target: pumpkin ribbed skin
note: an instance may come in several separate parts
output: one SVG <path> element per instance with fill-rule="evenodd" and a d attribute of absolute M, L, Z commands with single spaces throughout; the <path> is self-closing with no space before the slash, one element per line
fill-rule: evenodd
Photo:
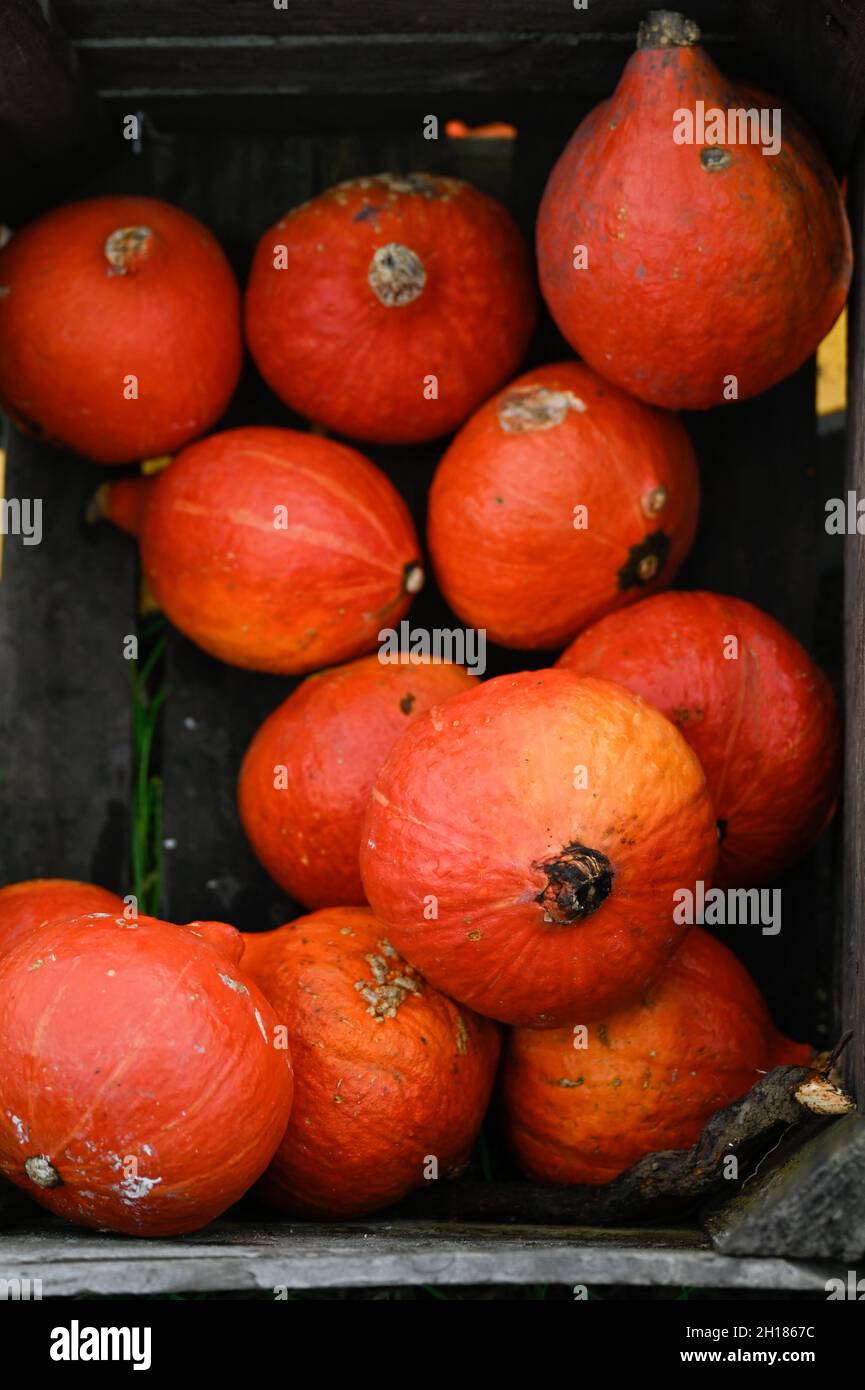
<path fill-rule="evenodd" d="M 538 671 L 497 678 L 420 716 L 400 737 L 375 780 L 361 846 L 361 873 L 369 902 L 396 948 L 435 985 L 480 1012 L 506 1022 L 548 1027 L 597 1017 L 633 998 L 662 967 L 684 932 L 672 921 L 674 889 L 711 878 L 717 852 L 714 815 L 697 759 L 671 724 L 660 713 L 617 686 L 559 671 Z"/>
<path fill-rule="evenodd" d="M 697 523 L 699 484 L 695 458 L 683 426 L 673 416 L 651 409 L 613 389 L 586 366 L 573 362 L 544 366 L 520 377 L 482 407 L 458 434 L 441 461 L 430 491 L 428 541 L 437 577 L 451 608 L 470 625 L 486 628 L 493 641 L 523 649 L 558 647 L 594 618 L 668 584 L 690 548 Z"/>
<path fill-rule="evenodd" d="M 141 539 L 142 567 L 158 604 L 175 625 L 207 652 L 233 665 L 282 674 L 300 674 L 373 648 L 380 628 L 402 618 L 424 577 L 417 561 L 419 547 L 407 506 L 383 473 L 357 451 L 314 435 L 272 428 L 246 427 L 214 435 L 189 447 L 155 478 L 144 515 Z"/>
<path fill-rule="evenodd" d="M 358 857 L 363 816 L 377 770 L 406 724 L 427 708 L 471 687 L 474 681 L 463 668 L 450 664 L 399 665 L 382 663 L 375 655 L 309 677 L 261 724 L 246 753 L 238 780 L 238 805 L 244 829 L 257 856 L 271 877 L 293 898 L 311 907 L 358 904 L 364 900 Z"/>
<path fill-rule="evenodd" d="M 582 633 L 559 659 L 559 665 L 583 675 L 616 681 L 651 702 L 673 720 L 700 759 L 722 831 L 716 883 L 720 887 L 754 885 L 770 881 L 806 851 L 832 818 L 839 789 L 841 745 L 838 703 L 827 679 L 783 625 L 748 602 L 707 592 L 676 592 L 656 596 L 628 611 L 609 616 Z M 738 651 L 737 659 L 727 659 L 725 651 Z"/>
<path fill-rule="evenodd" d="M 578 1046 L 573 1029 L 547 1031 L 518 1028 L 510 1031 L 501 1077 L 507 1139 L 525 1173 L 549 1182 L 599 1184 L 610 1180 L 650 1152 L 690 1148 L 711 1115 L 744 1094 L 766 1071 L 783 1064 L 809 1065 L 812 1049 L 783 1037 L 772 1025 L 765 1004 L 749 975 L 728 949 L 701 928 L 693 928 L 662 973 L 639 1001 L 588 1028 L 587 1046 Z"/>
<path fill-rule="evenodd" d="M 10 884 L 0 889 L 0 955 L 8 950 L 29 930 L 53 919 L 73 917 L 87 913 L 109 913 L 113 915 L 123 911 L 123 901 L 116 895 L 98 886 L 73 880 L 53 879 L 33 879 Z"/>
<path fill-rule="evenodd" d="M 239 291 L 226 258 L 215 239 L 196 219 L 162 201 L 134 196 L 106 196 L 53 209 L 14 235 L 0 256 L 0 398 L 11 415 L 26 428 L 102 463 L 119 463 L 172 451 L 207 430 L 224 412 L 239 377 L 242 355 Z M 131 376 L 137 377 L 137 398 L 128 398 Z"/>
<path fill-rule="evenodd" d="M 246 295 L 246 335 L 253 356 L 267 383 L 292 409 L 354 439 L 406 444 L 431 439 L 458 426 L 471 410 L 519 366 L 535 321 L 536 301 L 527 246 L 506 208 L 461 180 L 425 174 L 382 174 L 342 183 L 290 212 L 263 235 L 255 254 Z M 282 246 L 286 263 L 278 269 L 273 260 Z"/>
<path fill-rule="evenodd" d="M 429 1158 L 437 1159 L 439 1179 L 454 1175 L 467 1162 L 488 1102 L 499 1053 L 498 1029 L 434 990 L 397 956 L 369 909 L 341 907 L 316 912 L 264 935 L 246 937 L 243 967 L 267 995 L 288 1032 L 297 1070 L 295 1104 L 285 1135 L 259 1188 L 266 1200 L 291 1214 L 332 1219 L 357 1216 L 388 1206 L 429 1179 Z"/>
<path fill-rule="evenodd" d="M 654 47 L 651 22 L 644 30 L 646 45 L 630 57 L 615 93 L 584 119 L 552 171 L 536 222 L 538 265 L 542 291 L 557 325 L 576 352 L 613 383 L 647 402 L 674 409 L 703 409 L 730 399 L 731 376 L 739 398 L 755 396 L 788 376 L 808 358 L 831 327 L 846 301 L 852 266 L 851 238 L 837 182 L 811 137 L 788 107 L 782 110 L 780 152 L 765 156 L 759 143 L 676 144 L 673 131 L 680 111 L 782 108 L 776 98 L 737 85 L 721 75 L 702 47 L 690 40 Z M 587 268 L 574 269 L 574 252 L 579 245 L 587 249 Z"/>
<path fill-rule="evenodd" d="M 265 1169 L 285 1129 L 291 1104 L 292 1078 L 288 1052 L 277 1047 L 276 1016 L 262 994 L 236 967 L 239 934 L 224 924 L 202 923 L 183 928 L 152 919 L 88 915 L 52 922 L 29 933 L 0 960 L 0 1047 L 4 1060 L 0 1082 L 0 1172 L 54 1213 L 83 1225 L 138 1236 L 164 1236 L 199 1229 L 239 1198 Z"/>

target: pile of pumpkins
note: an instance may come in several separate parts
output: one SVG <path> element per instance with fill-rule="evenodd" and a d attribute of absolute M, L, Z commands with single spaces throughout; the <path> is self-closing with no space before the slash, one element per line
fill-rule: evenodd
<path fill-rule="evenodd" d="M 367 1214 L 465 1166 L 498 1078 L 497 1101 L 509 1144 L 526 1173 L 557 1183 L 605 1183 L 650 1151 L 689 1147 L 708 1118 L 778 1063 L 809 1064 L 811 1049 L 779 1035 L 751 978 L 722 943 L 674 914 L 674 894 L 697 883 L 743 888 L 770 882 L 813 844 L 834 813 L 840 765 L 839 716 L 830 684 L 789 632 L 747 602 L 710 593 L 664 592 L 692 543 L 698 514 L 698 468 L 677 409 L 706 408 L 768 389 L 810 356 L 843 307 L 851 273 L 850 237 L 838 184 L 802 123 L 785 108 L 781 152 L 674 141 L 677 110 L 781 105 L 721 77 L 685 18 L 662 11 L 648 17 L 616 91 L 581 124 L 552 172 L 537 218 L 537 264 L 545 304 L 579 359 L 517 373 L 536 321 L 531 255 L 506 210 L 461 180 L 421 174 L 356 178 L 291 211 L 261 237 L 245 297 L 245 340 L 266 383 L 316 431 L 249 426 L 206 436 L 233 394 L 242 362 L 241 297 L 217 241 L 191 216 L 152 198 L 103 197 L 56 209 L 17 233 L 0 253 L 0 400 L 21 426 L 106 465 L 175 454 L 163 470 L 106 483 L 102 512 L 139 539 L 144 576 L 167 618 L 208 653 L 249 670 L 308 676 L 258 730 L 240 769 L 238 796 L 244 831 L 269 874 L 312 912 L 270 933 L 243 935 L 224 923 L 165 924 L 93 885 L 36 879 L 0 891 L 0 1171 L 53 1211 L 85 1225 L 150 1237 L 191 1231 L 211 1220 L 251 1187 L 287 1214 L 329 1219 Z M 448 663 L 387 664 L 374 652 L 380 631 L 398 624 L 424 580 L 418 537 L 400 493 L 363 454 L 325 433 L 402 446 L 455 431 L 429 493 L 428 548 L 438 583 L 456 615 L 507 648 L 564 651 L 550 668 L 483 681 Z"/>

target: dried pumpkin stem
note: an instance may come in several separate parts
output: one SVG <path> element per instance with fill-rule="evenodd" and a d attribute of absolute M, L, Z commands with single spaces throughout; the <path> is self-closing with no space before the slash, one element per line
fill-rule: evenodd
<path fill-rule="evenodd" d="M 398 243 L 392 242 L 378 248 L 373 255 L 368 272 L 368 281 L 377 298 L 385 307 L 403 307 L 417 299 L 423 291 L 426 281 L 426 272 L 419 256 L 413 250 Z"/>
<path fill-rule="evenodd" d="M 152 246 L 153 232 L 146 226 L 118 228 L 105 240 L 104 253 L 109 265 L 109 274 L 124 274 L 134 270 L 148 259 Z"/>
<path fill-rule="evenodd" d="M 700 42 L 701 34 L 697 24 L 680 13 L 666 10 L 651 11 L 646 20 L 642 21 L 638 29 L 637 46 L 638 51 L 655 48 L 680 47 L 693 46 Z"/>
<path fill-rule="evenodd" d="M 569 925 L 580 921 L 595 911 L 610 894 L 614 872 L 612 865 L 603 853 L 573 841 L 565 847 L 558 856 L 532 865 L 547 875 L 546 887 L 535 898 L 544 910 L 544 920 L 559 925 Z"/>

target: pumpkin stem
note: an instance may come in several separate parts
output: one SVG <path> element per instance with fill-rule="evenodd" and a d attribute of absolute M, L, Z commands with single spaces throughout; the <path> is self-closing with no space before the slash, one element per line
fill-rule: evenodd
<path fill-rule="evenodd" d="M 24 1167 L 25 1174 L 34 1184 L 43 1189 L 49 1189 L 62 1185 L 62 1179 L 51 1161 L 44 1155 L 35 1155 L 25 1160 Z"/>
<path fill-rule="evenodd" d="M 153 239 L 153 233 L 147 226 L 121 228 L 116 230 L 105 240 L 104 253 L 109 265 L 109 274 L 124 274 L 137 268 L 147 260 L 151 251 Z"/>
<path fill-rule="evenodd" d="M 680 13 L 666 10 L 651 11 L 647 18 L 641 22 L 638 30 L 637 45 L 638 50 L 679 46 L 693 46 L 700 42 L 701 34 L 697 24 Z"/>
<path fill-rule="evenodd" d="M 611 892 L 614 871 L 610 862 L 602 852 L 591 849 L 577 842 L 572 842 L 564 848 L 559 856 L 532 865 L 547 874 L 547 883 L 535 900 L 544 908 L 544 921 L 567 926 L 582 920 L 596 910 Z"/>
<path fill-rule="evenodd" d="M 368 272 L 369 283 L 378 300 L 387 307 L 402 307 L 414 301 L 422 293 L 426 280 L 426 272 L 419 256 L 411 249 L 393 242 L 378 248 L 373 255 Z"/>
<path fill-rule="evenodd" d="M 92 524 L 106 519 L 120 529 L 136 537 L 140 536 L 153 487 L 153 479 L 140 477 L 130 477 L 107 483 L 102 483 L 88 503 L 85 513 L 85 520 Z"/>

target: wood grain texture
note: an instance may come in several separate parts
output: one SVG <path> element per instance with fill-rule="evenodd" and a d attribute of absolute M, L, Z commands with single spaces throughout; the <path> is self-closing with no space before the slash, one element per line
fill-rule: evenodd
<path fill-rule="evenodd" d="M 96 151 L 85 147 L 98 144 L 98 119 L 95 101 L 78 73 L 75 56 L 62 32 L 52 20 L 49 8 L 33 0 L 6 0 L 0 8 L 0 53 L 2 60 L 0 94 L 0 220 L 12 226 L 41 210 L 39 185 L 54 185 L 57 200 Z"/>
<path fill-rule="evenodd" d="M 865 620 L 862 601 L 865 594 L 865 537 L 857 534 L 845 537 L 844 644 L 846 724 L 847 728 L 844 795 L 844 814 L 843 923 L 837 958 L 837 978 L 842 1028 L 854 1029 L 855 1041 L 845 1055 L 847 1079 L 861 1110 L 865 1111 L 865 734 Z M 860 499 L 865 498 L 865 293 L 861 268 L 865 254 L 865 142 L 860 142 L 851 179 L 850 204 L 853 214 L 857 266 L 848 316 L 850 339 L 848 358 L 850 362 L 845 496 L 850 490 Z"/>
<path fill-rule="evenodd" d="M 355 101 L 376 101 L 394 94 L 420 99 L 445 91 L 451 95 L 497 93 L 506 103 L 510 93 L 563 95 L 576 92 L 599 100 L 611 92 L 633 48 L 633 36 L 577 32 L 561 34 L 507 34 L 497 30 L 479 34 L 391 34 L 252 37 L 242 42 L 189 39 L 137 38 L 87 41 L 77 46 L 82 71 L 95 90 L 104 96 L 137 98 L 194 93 L 268 95 L 290 98 L 311 95 L 350 94 Z M 706 44 L 721 63 L 733 37 L 720 36 Z"/>
<path fill-rule="evenodd" d="M 583 1284 L 799 1291 L 825 1295 L 825 1280 L 833 1275 L 846 1279 L 846 1268 L 780 1259 L 743 1259 L 717 1254 L 703 1235 L 691 1229 L 562 1230 L 517 1224 L 504 1230 L 497 1226 L 390 1221 L 321 1226 L 299 1223 L 221 1219 L 202 1232 L 176 1241 L 136 1239 L 72 1230 L 56 1220 L 36 1218 L 9 1230 L 3 1237 L 3 1271 L 7 1276 L 40 1278 L 52 1297 L 73 1297 L 85 1294 L 159 1294 L 199 1291 L 306 1289 L 436 1285 Z"/>
<path fill-rule="evenodd" d="M 558 33 L 576 30 L 634 33 L 649 6 L 645 0 L 590 0 L 585 9 L 577 9 L 570 0 L 498 0 L 493 11 L 485 0 L 362 0 L 284 0 L 284 7 L 276 9 L 270 0 L 185 0 L 181 6 L 174 0 L 101 0 L 55 0 L 55 8 L 67 32 L 76 40 L 121 36 L 167 36 L 330 35 L 392 33 L 446 33 L 509 32 Z M 733 30 L 736 20 L 737 0 L 690 0 L 687 11 L 705 30 Z"/>
<path fill-rule="evenodd" d="M 143 109 L 154 128 L 164 134 L 187 131 L 204 134 L 282 135 L 296 139 L 308 136 L 344 136 L 346 132 L 374 136 L 386 131 L 411 137 L 419 132 L 427 114 L 437 115 L 441 127 L 452 118 L 474 125 L 505 119 L 523 132 L 563 133 L 574 128 L 599 98 L 568 90 L 545 93 L 542 101 L 536 93 L 517 91 L 444 90 L 441 78 L 438 89 L 427 90 L 417 99 L 399 91 L 367 93 L 362 99 L 345 90 L 289 95 L 264 91 L 213 93 L 198 87 L 179 92 L 170 91 L 103 94 L 101 103 L 112 129 L 120 130 L 124 115 Z"/>
<path fill-rule="evenodd" d="M 45 14 L 36 0 L 6 0 L 0 11 L 0 49 L 3 55 L 3 80 L 0 84 L 0 128 L 5 138 L 34 156 L 44 156 L 83 137 L 86 132 L 85 102 L 72 51 L 63 33 Z"/>
<path fill-rule="evenodd" d="M 123 637 L 136 632 L 134 557 L 120 535 L 96 534 L 84 524 L 84 508 L 105 472 L 10 430 L 7 451 L 6 497 L 42 500 L 43 536 L 39 545 L 25 545 L 20 537 L 6 535 L 0 608 L 0 883 L 41 876 L 92 880 L 121 893 L 129 890 L 128 860 L 131 753 L 130 664 L 123 657 Z"/>
<path fill-rule="evenodd" d="M 711 1215 L 707 1225 L 717 1249 L 726 1255 L 784 1255 L 792 1258 L 818 1260 L 833 1259 L 855 1264 L 865 1253 L 865 1195 L 861 1176 L 865 1170 L 865 1116 L 852 1113 L 814 1134 L 803 1146 L 777 1154 L 775 1162 L 753 1178 L 739 1194 Z"/>
<path fill-rule="evenodd" d="M 768 91 L 789 100 L 810 122 L 839 172 L 846 170 L 865 114 L 865 3 L 861 0 L 832 0 L 828 3 L 813 3 L 809 0 L 748 0 L 742 7 L 739 37 L 741 71 Z"/>

